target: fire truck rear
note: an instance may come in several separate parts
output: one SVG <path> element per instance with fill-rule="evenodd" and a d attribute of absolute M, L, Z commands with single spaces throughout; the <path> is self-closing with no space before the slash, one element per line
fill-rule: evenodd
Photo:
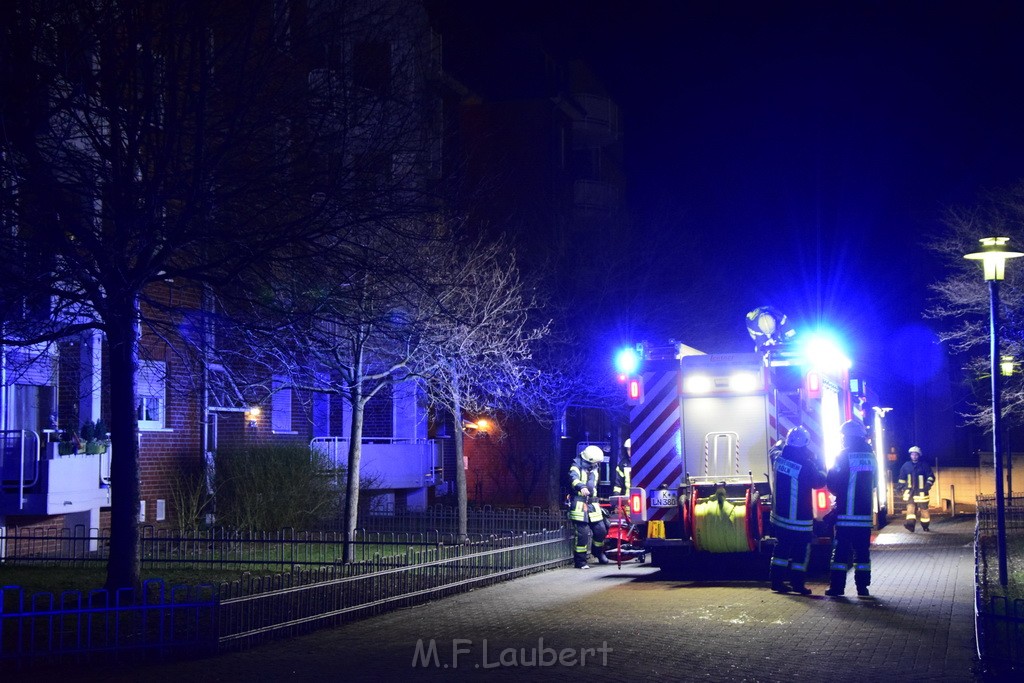
<path fill-rule="evenodd" d="M 661 346 L 637 345 L 640 367 L 626 378 L 631 404 L 632 484 L 628 504 L 634 521 L 646 520 L 646 549 L 657 566 L 673 566 L 694 553 L 763 553 L 774 540 L 769 521 L 773 487 L 770 451 L 796 425 L 802 425 L 811 433 L 811 450 L 827 468 L 841 449 L 839 425 L 854 416 L 864 419 L 864 383 L 850 380 L 848 359 L 811 339 L 805 344 L 790 342 L 759 347 L 755 353 L 705 354 L 683 344 Z M 825 488 L 813 491 L 817 536 L 823 539 L 832 535 L 826 518 L 833 501 Z"/>

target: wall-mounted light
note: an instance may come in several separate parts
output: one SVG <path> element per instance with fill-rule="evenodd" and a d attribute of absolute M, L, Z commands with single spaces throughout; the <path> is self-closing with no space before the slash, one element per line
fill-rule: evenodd
<path fill-rule="evenodd" d="M 1000 364 L 1001 374 L 1004 376 L 1011 376 L 1013 375 L 1017 364 L 1013 356 L 1007 355 L 1002 355 Z"/>
<path fill-rule="evenodd" d="M 261 407 L 255 405 L 248 407 L 245 414 L 250 428 L 256 428 L 258 419 L 261 414 Z"/>
<path fill-rule="evenodd" d="M 493 427 L 492 423 L 487 418 L 480 418 L 475 421 L 468 420 L 464 420 L 463 425 L 464 430 L 468 432 L 475 432 L 479 434 L 487 434 Z"/>

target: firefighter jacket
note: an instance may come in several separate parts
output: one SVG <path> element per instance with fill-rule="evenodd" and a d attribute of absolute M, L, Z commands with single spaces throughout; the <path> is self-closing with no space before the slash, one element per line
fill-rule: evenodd
<path fill-rule="evenodd" d="M 778 528 L 801 532 L 811 532 L 813 527 L 813 489 L 823 487 L 825 483 L 825 475 L 811 455 L 807 448 L 799 448 L 787 445 L 782 448 L 774 459 L 773 467 L 775 486 L 770 520 Z"/>
<path fill-rule="evenodd" d="M 597 488 L 599 477 L 599 466 L 582 460 L 582 458 L 576 458 L 569 469 L 569 476 L 572 493 L 570 504 L 569 519 L 574 521 L 585 522 L 600 522 L 603 518 L 603 514 L 598 503 Z M 584 496 L 579 492 L 584 488 L 589 489 L 589 495 Z"/>
<path fill-rule="evenodd" d="M 903 464 L 899 473 L 899 491 L 908 491 L 915 499 L 928 497 L 934 481 L 934 475 L 931 467 L 919 457 L 918 462 L 909 461 Z"/>
<path fill-rule="evenodd" d="M 840 452 L 828 473 L 827 482 L 829 490 L 836 498 L 836 527 L 846 527 L 872 528 L 873 524 L 874 495 L 877 473 L 875 456 L 867 442 L 863 440 L 845 448 Z"/>
<path fill-rule="evenodd" d="M 628 457 L 624 457 L 619 460 L 616 469 L 612 494 L 616 496 L 627 495 L 631 486 L 631 465 Z"/>

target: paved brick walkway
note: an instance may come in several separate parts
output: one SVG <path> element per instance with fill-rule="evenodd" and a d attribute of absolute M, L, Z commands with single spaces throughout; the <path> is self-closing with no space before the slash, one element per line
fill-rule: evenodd
<path fill-rule="evenodd" d="M 880 531 L 873 547 L 873 599 L 823 597 L 824 581 L 810 582 L 816 594 L 808 598 L 771 593 L 763 583 L 727 580 L 696 582 L 670 578 L 646 565 L 595 567 L 584 573 L 567 567 L 247 651 L 196 661 L 156 664 L 131 670 L 93 672 L 87 680 L 159 682 L 392 680 L 407 676 L 422 680 L 551 681 L 579 677 L 600 681 L 818 681 L 867 683 L 877 681 L 973 681 L 973 518 L 934 519 L 931 533 L 911 534 L 895 523 Z"/>

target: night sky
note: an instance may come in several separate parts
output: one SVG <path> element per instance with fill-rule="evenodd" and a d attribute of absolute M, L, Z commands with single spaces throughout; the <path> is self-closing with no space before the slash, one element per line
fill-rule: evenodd
<path fill-rule="evenodd" d="M 630 211 L 635 238 L 672 236 L 698 261 L 688 279 L 665 289 L 665 300 L 686 300 L 677 287 L 716 293 L 684 331 L 708 351 L 750 351 L 743 329 L 743 313 L 759 305 L 773 305 L 804 327 L 828 323 L 846 339 L 855 368 L 902 417 L 903 440 L 923 438 L 929 427 L 912 397 L 955 409 L 954 400 L 927 386 L 945 382 L 949 373 L 921 315 L 928 283 L 938 277 L 920 245 L 929 233 L 939 230 L 945 207 L 974 204 L 980 192 L 1006 186 L 1024 176 L 1024 2 L 690 2 L 663 0 L 486 3 L 447 0 L 440 2 L 446 21 L 474 38 L 445 36 L 445 49 L 485 52 L 491 36 L 535 33 L 564 54 L 582 55 L 594 68 L 622 110 Z"/>

